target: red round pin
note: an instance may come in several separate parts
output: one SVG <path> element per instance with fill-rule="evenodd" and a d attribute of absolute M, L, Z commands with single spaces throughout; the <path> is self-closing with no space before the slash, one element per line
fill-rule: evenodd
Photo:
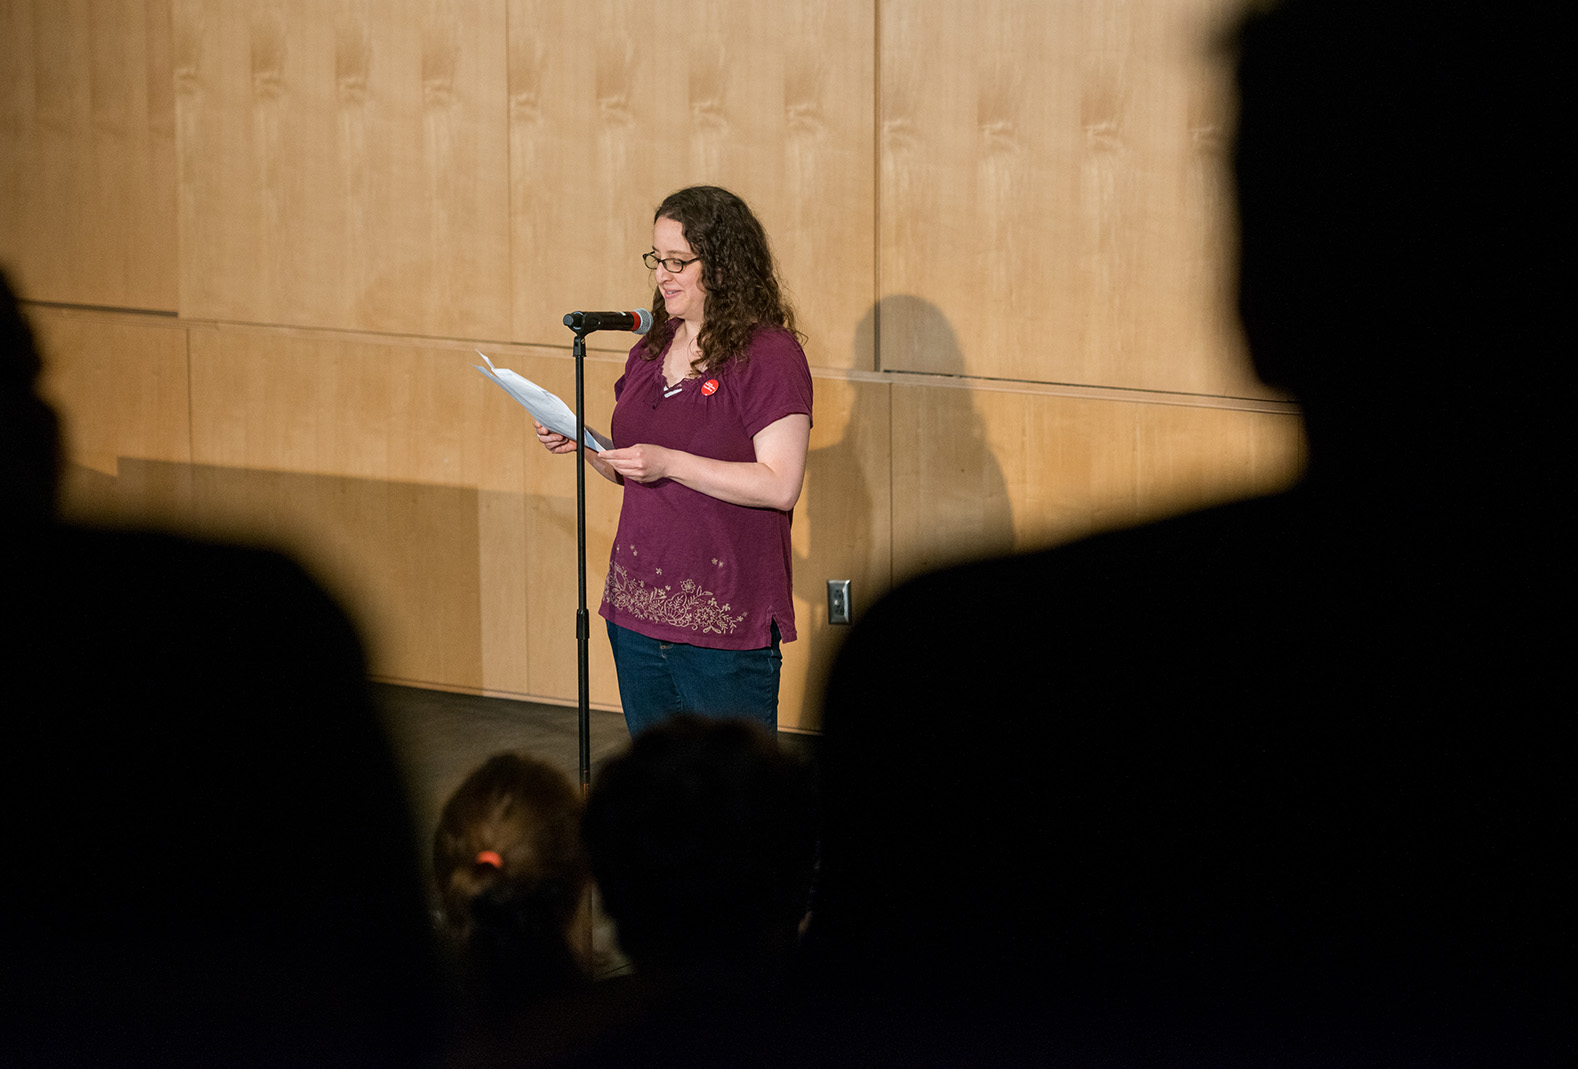
<path fill-rule="evenodd" d="M 710 395 L 716 392 L 719 387 L 718 379 L 709 379 L 702 385 L 701 389 L 704 395 Z"/>

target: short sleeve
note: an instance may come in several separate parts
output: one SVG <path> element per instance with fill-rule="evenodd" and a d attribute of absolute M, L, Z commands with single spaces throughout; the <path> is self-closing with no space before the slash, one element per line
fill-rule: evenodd
<path fill-rule="evenodd" d="M 801 414 L 811 417 L 813 396 L 812 380 L 806 356 L 794 335 L 780 329 L 762 331 L 752 342 L 750 360 L 741 373 L 741 407 L 742 421 L 747 435 L 753 437 L 763 429 L 788 415 Z"/>

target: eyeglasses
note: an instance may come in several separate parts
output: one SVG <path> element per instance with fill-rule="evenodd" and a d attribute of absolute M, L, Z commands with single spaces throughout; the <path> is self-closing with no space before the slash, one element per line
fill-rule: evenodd
<path fill-rule="evenodd" d="M 694 257 L 689 260 L 677 258 L 659 258 L 655 252 L 648 252 L 641 257 L 647 269 L 656 270 L 660 265 L 671 274 L 679 274 L 690 264 L 698 261 L 701 257 Z"/>

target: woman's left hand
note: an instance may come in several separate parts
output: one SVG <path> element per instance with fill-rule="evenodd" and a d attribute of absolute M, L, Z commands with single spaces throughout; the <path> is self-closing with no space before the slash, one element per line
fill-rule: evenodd
<path fill-rule="evenodd" d="M 649 483 L 668 476 L 674 451 L 665 447 L 648 444 L 638 444 L 627 448 L 605 450 L 599 454 L 599 458 L 622 477 L 640 483 Z"/>

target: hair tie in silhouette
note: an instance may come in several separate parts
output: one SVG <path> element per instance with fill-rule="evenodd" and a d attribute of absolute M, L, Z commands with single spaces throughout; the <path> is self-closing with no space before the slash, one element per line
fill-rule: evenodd
<path fill-rule="evenodd" d="M 489 865 L 498 869 L 502 869 L 502 857 L 498 852 L 490 850 L 483 850 L 477 854 L 475 860 L 477 864 L 482 864 Z"/>

